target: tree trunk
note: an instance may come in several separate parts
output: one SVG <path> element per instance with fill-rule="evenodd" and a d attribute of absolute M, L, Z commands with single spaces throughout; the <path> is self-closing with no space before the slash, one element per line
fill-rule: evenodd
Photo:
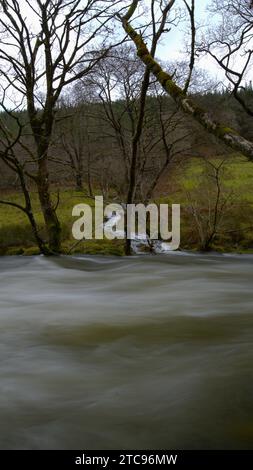
<path fill-rule="evenodd" d="M 26 213 L 31 225 L 33 235 L 36 241 L 36 242 L 41 254 L 47 255 L 51 254 L 50 253 L 44 242 L 39 235 L 38 229 L 37 226 L 32 210 L 31 211 L 27 211 Z"/>
<path fill-rule="evenodd" d="M 78 170 L 76 173 L 76 190 L 79 191 L 83 191 L 83 183 L 82 172 L 81 174 Z"/>
<path fill-rule="evenodd" d="M 89 196 L 93 197 L 93 191 L 91 175 L 90 160 L 90 156 L 88 156 L 88 161 L 87 176 L 87 180 L 88 186 Z"/>
<path fill-rule="evenodd" d="M 132 254 L 131 240 L 126 237 L 125 242 L 125 255 L 127 256 L 131 256 Z"/>
<path fill-rule="evenodd" d="M 30 195 L 26 185 L 25 178 L 23 173 L 20 167 L 18 167 L 18 172 L 26 204 L 25 212 L 28 218 L 31 225 L 32 232 L 36 242 L 41 254 L 48 255 L 49 251 L 45 244 L 44 240 L 40 237 L 38 227 L 33 213 Z"/>
<path fill-rule="evenodd" d="M 233 129 L 222 124 L 214 120 L 206 110 L 199 107 L 193 99 L 189 98 L 185 92 L 175 83 L 173 76 L 163 70 L 159 63 L 153 58 L 140 34 L 135 31 L 129 23 L 130 19 L 137 7 L 139 1 L 133 1 L 128 13 L 125 17 L 121 18 L 122 24 L 126 32 L 135 44 L 137 49 L 137 54 L 145 65 L 146 65 L 162 86 L 166 93 L 170 95 L 182 111 L 192 116 L 197 121 L 210 133 L 216 136 L 221 141 L 231 148 L 245 155 L 251 161 L 253 161 L 253 143 L 244 138 Z"/>
<path fill-rule="evenodd" d="M 50 190 L 49 177 L 46 160 L 43 158 L 38 161 L 39 168 L 37 181 L 39 198 L 41 206 L 48 235 L 49 246 L 49 250 L 51 254 L 59 254 L 61 250 L 61 229 L 59 221 L 51 199 Z"/>

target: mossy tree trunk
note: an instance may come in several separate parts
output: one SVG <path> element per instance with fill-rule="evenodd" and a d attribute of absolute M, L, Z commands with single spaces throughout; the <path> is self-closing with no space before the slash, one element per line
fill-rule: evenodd
<path fill-rule="evenodd" d="M 136 10 L 138 5 L 138 1 L 133 1 L 128 12 L 124 17 L 120 17 L 124 30 L 134 43 L 136 47 L 138 56 L 156 78 L 162 86 L 166 93 L 170 95 L 182 111 L 190 115 L 204 127 L 209 132 L 214 135 L 220 140 L 234 150 L 243 154 L 250 160 L 253 161 L 253 143 L 244 138 L 233 129 L 214 120 L 206 110 L 199 107 L 194 100 L 188 97 L 186 91 L 175 83 L 173 76 L 163 70 L 159 63 L 155 60 L 153 55 L 148 49 L 141 35 L 131 26 L 129 22 Z M 168 11 L 164 11 L 163 20 L 166 21 Z M 168 3 L 174 4 L 174 2 L 172 1 Z"/>
<path fill-rule="evenodd" d="M 14 134 L 4 127 L 2 146 L 5 147 L 4 152 L 5 157 L 10 162 L 10 167 L 14 172 L 16 163 L 20 163 L 25 167 L 24 174 L 36 184 L 42 212 L 48 234 L 48 254 L 58 254 L 61 250 L 61 228 L 51 196 L 49 172 L 49 153 L 52 140 L 53 127 L 56 121 L 56 109 L 63 90 L 84 77 L 106 56 L 113 45 L 105 46 L 102 31 L 107 31 L 107 25 L 110 18 L 114 18 L 115 12 L 114 2 L 101 2 L 101 9 L 94 8 L 96 1 L 89 1 L 83 10 L 79 0 L 67 2 L 59 0 L 36 1 L 36 16 L 31 2 L 19 2 L 12 0 L 5 0 L 1 5 L 1 12 L 0 23 L 2 31 L 0 45 L 1 65 L 0 69 L 1 75 L 5 78 L 2 92 L 1 105 L 5 111 L 18 128 Z M 24 125 L 20 120 L 16 110 L 25 108 L 23 104 L 27 105 L 28 122 Z M 94 37 L 99 38 L 101 33 L 102 38 L 96 50 L 91 55 L 89 51 L 94 41 Z M 31 148 L 25 145 L 27 134 L 32 135 L 33 141 Z M 34 221 L 28 210 L 27 214 L 34 230 Z M 8 109 L 14 97 L 14 110 Z M 13 54 L 9 54 L 9 47 L 12 43 Z M 33 25 L 28 20 L 29 16 L 33 18 Z M 25 155 L 20 154 L 19 144 Z M 20 96 L 20 104 L 15 103 Z M 33 173 L 29 173 L 32 165 Z"/>
<path fill-rule="evenodd" d="M 61 250 L 61 227 L 52 201 L 50 188 L 48 168 L 47 167 L 47 159 L 42 159 L 38 161 L 38 175 L 37 180 L 38 194 L 48 236 L 48 241 L 49 253 L 54 254 L 59 254 Z"/>

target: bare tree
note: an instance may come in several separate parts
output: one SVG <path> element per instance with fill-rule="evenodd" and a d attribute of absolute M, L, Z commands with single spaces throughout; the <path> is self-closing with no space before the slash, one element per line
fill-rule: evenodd
<path fill-rule="evenodd" d="M 48 250 L 43 240 L 40 235 L 39 231 L 32 209 L 32 205 L 28 186 L 27 185 L 27 176 L 28 174 L 24 163 L 20 162 L 16 157 L 16 153 L 24 150 L 29 153 L 29 148 L 18 139 L 22 129 L 17 119 L 17 123 L 19 124 L 17 137 L 15 138 L 7 127 L 3 116 L 0 120 L 0 157 L 5 164 L 16 176 L 16 182 L 18 182 L 22 190 L 24 198 L 24 205 L 0 199 L 0 203 L 14 207 L 22 211 L 27 217 L 30 223 L 35 240 L 36 241 L 41 253 L 48 254 Z"/>
<path fill-rule="evenodd" d="M 207 131 L 215 136 L 231 148 L 242 153 L 250 159 L 248 160 L 253 160 L 253 143 L 244 138 L 236 131 L 229 126 L 225 126 L 220 123 L 215 121 L 206 110 L 199 107 L 192 97 L 188 96 L 186 90 L 176 82 L 172 72 L 165 71 L 162 67 L 154 58 L 152 51 L 152 44 L 148 47 L 143 38 L 141 33 L 138 33 L 136 29 L 130 24 L 130 20 L 133 19 L 135 13 L 140 2 L 136 0 L 133 0 L 127 14 L 123 16 L 118 15 L 119 18 L 125 31 L 134 43 L 136 47 L 138 55 L 142 61 L 157 79 L 165 91 L 170 95 L 180 108 L 181 110 L 190 115 L 204 127 Z M 177 2 L 171 1 L 166 5 L 172 7 L 168 10 L 164 10 L 161 16 L 154 18 L 150 8 L 150 14 L 152 18 L 152 24 L 155 26 L 158 22 L 160 30 L 160 37 L 164 34 L 165 30 L 164 24 L 166 23 L 167 17 Z"/>
<path fill-rule="evenodd" d="M 187 130 L 183 125 L 185 120 L 172 101 L 170 99 L 170 109 L 168 109 L 168 99 L 156 80 L 149 81 L 148 86 L 145 90 L 145 103 L 142 103 L 143 95 L 143 81 L 146 75 L 146 69 L 136 57 L 135 51 L 131 45 L 123 45 L 107 57 L 93 72 L 89 77 L 97 91 L 97 99 L 101 102 L 100 106 L 94 108 L 97 112 L 96 119 L 101 122 L 101 134 L 114 143 L 113 154 L 112 182 L 111 186 L 117 191 L 121 202 L 127 203 L 132 186 L 131 173 L 134 169 L 135 189 L 132 201 L 139 202 L 149 202 L 162 176 L 168 167 L 175 158 L 187 153 L 189 141 Z M 138 142 L 136 158 L 133 163 L 133 143 L 136 136 L 136 130 L 140 120 L 140 110 L 143 114 Z M 107 159 L 107 170 L 110 164 Z M 82 84 L 85 86 L 85 79 Z"/>
<path fill-rule="evenodd" d="M 50 189 L 50 178 L 48 166 L 48 156 L 55 120 L 57 103 L 64 89 L 72 85 L 75 81 L 88 74 L 99 61 L 106 56 L 111 47 L 107 40 L 108 32 L 112 33 L 109 24 L 114 14 L 115 8 L 120 9 L 122 1 L 118 0 L 113 2 L 106 0 L 102 1 L 92 0 L 85 2 L 81 0 L 37 0 L 33 2 L 26 0 L 19 2 L 15 0 L 2 0 L 0 4 L 1 9 L 0 26 L 1 43 L 0 48 L 0 70 L 2 81 L 1 86 L 2 94 L 1 101 L 3 109 L 16 120 L 14 110 L 27 108 L 27 119 L 33 141 L 33 152 L 28 151 L 24 159 L 27 163 L 32 164 L 33 170 L 29 172 L 25 171 L 24 176 L 31 179 L 36 185 L 48 235 L 50 253 L 60 253 L 61 235 L 61 228 L 52 199 Z M 23 134 L 24 126 L 18 122 L 16 133 L 10 143 L 6 139 L 6 134 L 1 134 L 4 140 L 5 152 L 9 149 L 16 161 L 16 166 L 21 165 L 20 156 L 15 150 L 17 141 L 23 142 Z M 12 134 L 8 133 L 9 139 Z"/>
<path fill-rule="evenodd" d="M 83 191 L 85 178 L 87 183 L 89 191 L 89 195 L 92 195 L 91 168 L 91 129 L 89 117 L 89 105 L 81 102 L 72 104 L 71 102 L 67 104 L 63 101 L 59 110 L 55 125 L 50 153 L 49 161 L 57 165 L 62 173 L 63 167 L 67 172 L 69 181 L 71 174 L 75 182 L 75 187 L 77 191 Z M 60 154 L 61 158 L 56 156 Z"/>
<path fill-rule="evenodd" d="M 249 116 L 253 117 L 253 106 L 244 98 L 243 94 L 252 65 L 253 53 L 253 17 L 252 2 L 249 0 L 212 0 L 209 9 L 213 17 L 213 27 L 209 27 L 207 31 L 203 34 L 202 39 L 198 47 L 198 51 L 207 53 L 219 66 L 224 73 L 231 87 L 231 91 L 233 95 Z"/>
<path fill-rule="evenodd" d="M 188 209 L 192 216 L 197 230 L 199 241 L 199 246 L 201 250 L 206 251 L 210 250 L 217 236 L 221 233 L 222 229 L 226 232 L 225 226 L 223 227 L 226 214 L 233 204 L 233 191 L 226 189 L 224 185 L 224 172 L 226 168 L 227 158 L 214 160 L 204 158 L 204 171 L 197 188 L 191 191 L 186 191 L 189 206 Z"/>

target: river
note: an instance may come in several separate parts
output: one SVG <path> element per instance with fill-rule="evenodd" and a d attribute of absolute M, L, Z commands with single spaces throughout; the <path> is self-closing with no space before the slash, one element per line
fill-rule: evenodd
<path fill-rule="evenodd" d="M 79 257 L 64 257 L 47 259 L 43 257 L 2 257 L 0 263 L 0 449 L 7 449 L 249 449 L 253 449 L 253 256 L 196 255 L 172 253 L 168 255 L 135 256 L 131 258 Z"/>

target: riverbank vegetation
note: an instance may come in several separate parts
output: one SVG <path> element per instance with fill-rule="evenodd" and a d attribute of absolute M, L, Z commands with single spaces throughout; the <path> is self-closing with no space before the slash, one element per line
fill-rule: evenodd
<path fill-rule="evenodd" d="M 157 203 L 180 203 L 182 209 L 181 232 L 181 249 L 192 250 L 215 250 L 219 252 L 235 252 L 240 253 L 253 252 L 253 194 L 251 186 L 253 175 L 253 165 L 244 158 L 228 155 L 225 159 L 217 156 L 206 160 L 202 158 L 193 158 L 188 162 L 174 168 L 172 175 L 168 173 L 163 179 L 153 201 Z M 71 231 L 73 222 L 72 211 L 74 205 L 84 203 L 94 207 L 93 197 L 87 196 L 88 188 L 85 184 L 82 191 L 69 188 L 60 188 L 55 186 L 52 191 L 54 201 L 59 203 L 57 211 L 62 228 L 62 245 L 63 253 L 68 254 L 80 253 L 87 254 L 124 255 L 124 244 L 122 240 L 85 240 L 78 242 L 74 240 Z M 21 211 L 10 206 L 1 207 L 0 231 L 0 255 L 30 255 L 39 254 L 30 226 L 25 215 Z M 46 236 L 44 232 L 43 219 L 37 194 L 34 190 L 31 194 L 33 210 L 42 238 Z M 215 178 L 215 169 L 221 167 L 219 178 L 220 195 L 217 212 L 217 227 L 214 227 L 215 207 L 217 200 L 217 182 Z M 22 194 L 11 188 L 8 192 L 8 200 L 14 203 L 22 204 Z M 117 196 L 113 188 L 107 196 L 113 202 Z M 100 188 L 94 188 L 94 193 L 100 194 Z M 204 245 L 213 233 L 208 247 Z"/>

